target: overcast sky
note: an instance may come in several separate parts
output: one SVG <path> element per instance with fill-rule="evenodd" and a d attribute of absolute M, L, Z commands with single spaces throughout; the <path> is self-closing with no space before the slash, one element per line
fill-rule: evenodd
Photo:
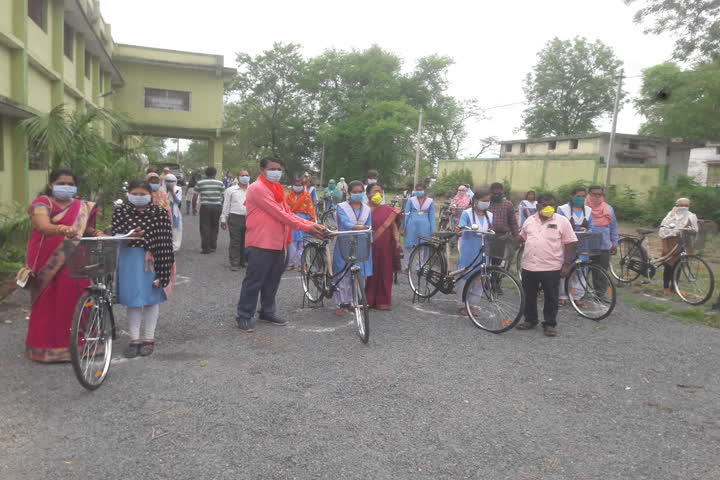
<path fill-rule="evenodd" d="M 582 35 L 591 40 L 600 39 L 611 47 L 624 63 L 626 75 L 639 75 L 643 69 L 669 59 L 673 44 L 671 38 L 644 35 L 641 28 L 632 22 L 634 8 L 626 6 L 622 0 L 464 0 L 425 1 L 389 0 L 366 0 L 355 2 L 332 0 L 274 0 L 270 1 L 198 0 L 101 0 L 101 9 L 105 21 L 111 24 L 115 42 L 225 55 L 225 66 L 234 66 L 234 54 L 239 51 L 256 54 L 270 48 L 275 41 L 300 43 L 306 56 L 314 56 L 329 48 L 363 49 L 375 43 L 403 58 L 405 70 L 411 70 L 416 59 L 431 54 L 449 55 L 456 62 L 449 72 L 450 94 L 460 98 L 476 98 L 484 108 L 524 101 L 522 81 L 535 62 L 537 53 L 554 35 L 564 40 Z M 523 137 L 523 133 L 513 133 L 519 124 L 523 105 L 487 110 L 492 119 L 468 125 L 470 134 L 464 150 L 469 154 L 476 153 L 479 138 L 492 135 L 507 139 Z M 618 129 L 621 133 L 635 133 L 642 120 L 627 104 L 620 115 Z M 633 96 L 640 86 L 640 78 L 629 78 L 626 90 Z M 610 130 L 609 120 L 600 125 L 601 130 Z"/>

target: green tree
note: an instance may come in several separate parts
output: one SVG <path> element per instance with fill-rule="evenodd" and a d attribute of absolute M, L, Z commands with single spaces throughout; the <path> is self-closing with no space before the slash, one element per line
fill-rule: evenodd
<path fill-rule="evenodd" d="M 719 62 L 699 64 L 694 70 L 683 70 L 675 63 L 666 63 L 646 69 L 643 73 L 643 82 L 639 98 L 634 101 L 639 112 L 646 117 L 646 121 L 640 128 L 640 134 L 667 137 L 682 137 L 700 141 L 720 139 L 720 72 L 720 60 Z"/>
<path fill-rule="evenodd" d="M 615 57 L 613 50 L 600 41 L 591 42 L 579 37 L 572 40 L 562 40 L 555 38 L 547 43 L 544 49 L 538 53 L 539 59 L 532 72 L 528 74 L 525 81 L 524 90 L 528 106 L 524 112 L 522 127 L 529 137 L 557 136 L 579 134 L 595 131 L 597 120 L 612 113 L 618 72 L 623 63 Z"/>
<path fill-rule="evenodd" d="M 625 4 L 632 4 L 643 3 L 642 7 L 637 10 L 634 17 L 635 23 L 652 22 L 645 28 L 644 33 L 659 34 L 667 32 L 676 38 L 673 58 L 679 61 L 685 61 L 689 59 L 700 60 L 717 60 L 720 56 L 720 1 L 716 0 L 625 0 Z"/>

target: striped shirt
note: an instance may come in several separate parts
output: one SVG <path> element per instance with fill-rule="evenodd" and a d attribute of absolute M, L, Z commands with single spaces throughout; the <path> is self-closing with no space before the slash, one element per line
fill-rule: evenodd
<path fill-rule="evenodd" d="M 206 178 L 197 182 L 195 189 L 199 195 L 200 205 L 216 205 L 220 206 L 222 203 L 222 199 L 224 188 L 222 181 L 212 178 Z"/>

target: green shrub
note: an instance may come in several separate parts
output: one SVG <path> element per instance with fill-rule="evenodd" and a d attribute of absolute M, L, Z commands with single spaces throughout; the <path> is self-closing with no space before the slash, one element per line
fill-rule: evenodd
<path fill-rule="evenodd" d="M 458 185 L 469 184 L 475 189 L 471 172 L 466 169 L 459 169 L 461 170 L 456 170 L 445 176 L 440 178 L 433 184 L 432 190 L 434 196 L 452 196 L 456 193 Z"/>

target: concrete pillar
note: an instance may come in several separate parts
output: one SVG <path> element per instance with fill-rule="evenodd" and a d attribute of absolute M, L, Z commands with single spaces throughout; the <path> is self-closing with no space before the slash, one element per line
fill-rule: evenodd
<path fill-rule="evenodd" d="M 11 140 L 11 160 L 10 164 L 12 183 L 12 200 L 22 206 L 26 205 L 30 202 L 29 181 L 28 146 L 27 138 L 23 131 L 19 128 L 19 120 L 15 119 L 8 119 L 8 128 Z"/>
<path fill-rule="evenodd" d="M 54 107 L 62 103 L 64 98 L 64 87 L 63 83 L 64 71 L 64 65 L 63 61 L 64 53 L 64 5 L 62 0 L 54 0 L 48 4 L 49 19 L 48 20 L 52 25 L 51 31 L 52 35 L 52 67 L 60 76 L 60 80 L 54 81 L 52 85 L 52 106 Z"/>
<path fill-rule="evenodd" d="M 216 138 L 212 139 L 208 139 L 209 165 L 215 166 L 219 173 L 223 171 L 223 140 L 220 138 Z"/>

